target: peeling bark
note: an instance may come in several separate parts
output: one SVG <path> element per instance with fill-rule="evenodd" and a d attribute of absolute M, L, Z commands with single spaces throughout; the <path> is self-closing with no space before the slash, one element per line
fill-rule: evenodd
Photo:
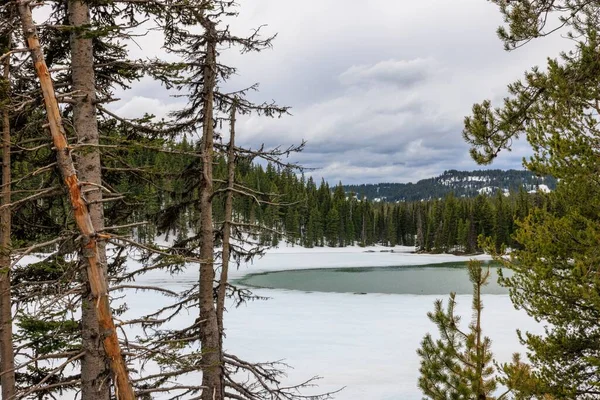
<path fill-rule="evenodd" d="M 95 231 L 87 204 L 82 195 L 79 181 L 67 142 L 61 116 L 50 75 L 45 62 L 28 2 L 21 0 L 18 4 L 19 13 L 28 48 L 30 49 L 37 75 L 40 82 L 48 118 L 49 127 L 55 147 L 58 165 L 65 183 L 73 210 L 75 220 L 81 234 L 83 243 L 82 256 L 87 262 L 87 276 L 100 329 L 100 336 L 113 376 L 116 398 L 122 400 L 134 400 L 135 396 L 130 383 L 126 364 L 122 356 L 109 302 L 107 283 L 103 271 L 102 263 L 106 261 L 99 256 L 98 242 L 99 234 Z"/>

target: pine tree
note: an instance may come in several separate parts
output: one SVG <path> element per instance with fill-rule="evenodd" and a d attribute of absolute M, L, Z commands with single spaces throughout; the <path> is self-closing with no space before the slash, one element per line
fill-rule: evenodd
<path fill-rule="evenodd" d="M 560 180 L 555 193 L 536 197 L 540 206 L 525 217 L 524 205 L 518 212 L 522 218 L 515 236 L 517 250 L 511 253 L 509 260 L 500 259 L 515 273 L 512 277 L 504 279 L 515 305 L 548 325 L 544 335 L 523 334 L 521 338 L 529 350 L 533 373 L 539 380 L 537 395 L 574 399 L 597 399 L 600 382 L 600 353 L 598 349 L 600 312 L 597 253 L 600 221 L 600 190 L 597 179 L 600 134 L 598 112 L 600 73 L 600 41 L 598 37 L 600 6 L 597 2 L 567 1 L 545 2 L 512 2 L 493 0 L 498 4 L 507 24 L 498 31 L 507 49 L 514 49 L 534 39 L 548 35 L 556 31 L 549 21 L 558 21 L 563 34 L 569 37 L 575 48 L 556 59 L 548 59 L 546 69 L 534 68 L 525 74 L 525 79 L 508 85 L 510 96 L 506 98 L 502 107 L 494 108 L 489 100 L 473 106 L 473 115 L 465 119 L 464 138 L 472 145 L 471 154 L 479 163 L 489 163 L 517 137 L 525 135 L 535 154 L 524 164 L 539 175 L 549 174 Z M 488 241 L 489 249 L 495 247 Z"/>
<path fill-rule="evenodd" d="M 326 236 L 327 245 L 331 247 L 336 247 L 339 243 L 339 224 L 340 218 L 339 213 L 336 206 L 334 205 L 327 214 L 326 219 L 325 238 Z"/>
<path fill-rule="evenodd" d="M 252 363 L 226 353 L 223 347 L 224 327 L 222 321 L 224 293 L 234 293 L 241 302 L 255 297 L 225 281 L 227 273 L 223 274 L 215 289 L 216 268 L 220 257 L 223 272 L 231 260 L 249 260 L 265 251 L 263 246 L 256 247 L 246 234 L 260 232 L 269 234 L 261 237 L 261 242 L 274 246 L 280 243 L 280 232 L 285 226 L 285 213 L 280 210 L 284 205 L 272 199 L 294 199 L 292 165 L 281 160 L 302 148 L 303 144 L 284 149 L 254 150 L 233 146 L 234 113 L 263 115 L 269 117 L 287 114 L 287 108 L 268 103 L 255 104 L 246 99 L 247 92 L 257 89 L 257 85 L 231 93 L 223 93 L 219 85 L 235 74 L 236 68 L 221 63 L 220 54 L 223 48 L 237 47 L 243 53 L 268 49 L 274 37 L 262 37 L 259 28 L 246 38 L 232 34 L 226 20 L 237 15 L 234 1 L 208 0 L 182 12 L 172 11 L 172 18 L 166 25 L 166 48 L 181 59 L 177 66 L 181 74 L 172 83 L 187 90 L 188 105 L 173 114 L 180 132 L 202 132 L 194 160 L 186 166 L 183 175 L 187 187 L 176 204 L 161 213 L 159 220 L 163 229 L 168 229 L 175 215 L 180 215 L 190 208 L 198 208 L 201 216 L 197 221 L 198 234 L 175 243 L 172 251 L 183 251 L 201 265 L 197 288 L 185 293 L 185 303 L 199 305 L 199 317 L 193 324 L 168 333 L 170 340 L 189 346 L 199 341 L 200 349 L 182 355 L 173 361 L 179 368 L 173 375 L 189 372 L 190 365 L 202 370 L 202 380 L 193 389 L 201 389 L 200 400 L 219 400 L 230 398 L 251 400 L 264 398 L 285 399 L 303 398 L 300 389 L 311 384 L 312 379 L 297 386 L 284 388 L 278 386 L 281 371 L 275 363 Z M 262 208 L 262 224 L 249 227 L 245 222 L 233 222 L 232 195 L 249 197 Z M 244 186 L 235 181 L 237 174 L 232 161 L 243 159 L 251 161 L 257 158 L 270 161 L 263 173 L 255 178 L 256 187 Z M 229 145 L 222 143 L 219 132 L 220 122 L 230 123 L 232 136 Z M 227 241 L 225 256 L 216 246 L 220 237 Z M 226 194 L 224 210 L 217 210 L 218 196 Z M 229 163 L 219 162 L 220 152 L 226 152 Z M 188 25 L 199 25 L 200 33 L 191 32 Z M 216 221 L 215 212 L 222 214 L 225 224 Z M 224 186 L 219 174 L 226 174 Z M 327 395 L 316 395 L 316 399 L 327 398 Z M 249 250 L 239 244 L 252 245 Z M 331 198 L 328 187 L 325 195 Z"/>
<path fill-rule="evenodd" d="M 483 269 L 480 261 L 470 261 L 468 267 L 469 278 L 473 285 L 473 301 L 472 305 L 473 317 L 467 332 L 459 327 L 460 317 L 455 314 L 456 299 L 452 292 L 445 311 L 441 300 L 436 300 L 434 312 L 429 312 L 428 317 L 438 328 L 440 338 L 435 341 L 429 333 L 425 336 L 417 352 L 421 359 L 419 386 L 426 398 L 437 400 L 455 399 L 459 400 L 490 399 L 497 385 L 492 364 L 491 342 L 489 338 L 483 336 L 481 326 L 483 305 L 481 299 L 481 288 L 488 283 L 489 269 Z"/>
<path fill-rule="evenodd" d="M 123 399 L 133 399 L 135 396 L 130 382 L 127 368 L 121 352 L 108 296 L 108 287 L 103 267 L 106 263 L 106 255 L 103 247 L 98 244 L 99 235 L 95 229 L 89 207 L 84 199 L 80 189 L 80 183 L 71 154 L 67 149 L 66 135 L 53 84 L 44 59 L 36 28 L 33 22 L 30 5 L 26 3 L 19 3 L 18 7 L 20 19 L 26 39 L 44 96 L 48 122 L 56 151 L 57 164 L 63 178 L 63 184 L 68 191 L 76 222 L 83 239 L 82 256 L 85 260 L 87 277 L 93 301 L 97 310 L 95 314 L 99 329 L 106 332 L 101 340 L 109 362 L 117 389 Z"/>
<path fill-rule="evenodd" d="M 502 191 L 498 190 L 495 197 L 494 202 L 493 235 L 495 247 L 497 252 L 500 252 L 503 244 L 510 244 L 510 226 L 512 218 L 508 209 L 508 206 Z"/>
<path fill-rule="evenodd" d="M 103 203 L 101 165 L 99 146 L 99 134 L 97 118 L 97 108 L 96 81 L 94 67 L 94 55 L 92 39 L 86 29 L 91 23 L 89 6 L 84 2 L 75 0 L 68 3 L 68 18 L 70 25 L 74 28 L 70 36 L 72 89 L 78 93 L 73 104 L 73 125 L 79 144 L 89 147 L 77 157 L 76 161 L 81 181 L 86 182 L 82 189 L 86 190 L 86 199 L 89 203 L 89 212 L 94 229 L 97 233 L 104 229 L 104 207 Z M 82 396 L 91 399 L 104 400 L 110 398 L 110 388 L 103 382 L 109 374 L 106 363 L 104 350 L 96 338 L 101 336 L 101 329 L 98 323 L 98 311 L 96 307 L 96 297 L 89 286 L 86 287 L 82 303 L 82 337 L 85 354 L 81 362 Z M 106 281 L 108 272 L 105 240 L 99 240 L 97 244 L 98 255 L 100 260 L 101 278 Z M 87 262 L 82 256 L 84 266 Z"/>
<path fill-rule="evenodd" d="M 416 223 L 417 227 L 416 240 L 415 246 L 417 251 L 425 251 L 425 238 L 424 229 L 425 231 L 424 225 L 424 221 L 423 215 L 420 209 L 420 207 L 416 207 Z"/>

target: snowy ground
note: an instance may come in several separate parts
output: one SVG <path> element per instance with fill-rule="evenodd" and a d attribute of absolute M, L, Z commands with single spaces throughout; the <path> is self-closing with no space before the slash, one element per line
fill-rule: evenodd
<path fill-rule="evenodd" d="M 330 391 L 345 387 L 335 398 L 343 400 L 371 399 L 376 400 L 416 400 L 421 398 L 417 385 L 419 362 L 416 351 L 424 334 L 436 330 L 425 314 L 432 309 L 434 300 L 443 296 L 390 295 L 373 294 L 363 295 L 328 293 L 309 293 L 283 290 L 259 289 L 256 294 L 272 297 L 269 301 L 254 302 L 236 309 L 230 309 L 226 318 L 227 334 L 226 345 L 230 351 L 251 360 L 271 360 L 284 358 L 295 369 L 289 373 L 290 382 L 296 382 L 314 375 L 322 375 L 318 390 Z M 236 272 L 234 276 L 239 277 L 249 273 L 278 270 L 312 268 L 417 265 L 467 260 L 467 256 L 409 254 L 414 248 L 395 248 L 393 253 L 380 253 L 387 248 L 302 249 L 296 246 L 273 250 L 253 264 Z M 484 333 L 492 339 L 494 352 L 498 361 L 509 361 L 513 352 L 522 350 L 514 332 L 518 328 L 540 332 L 540 327 L 522 312 L 515 311 L 508 296 L 484 295 Z M 458 310 L 466 323 L 470 316 L 471 296 L 458 296 Z M 364 250 L 375 250 L 371 254 Z"/>

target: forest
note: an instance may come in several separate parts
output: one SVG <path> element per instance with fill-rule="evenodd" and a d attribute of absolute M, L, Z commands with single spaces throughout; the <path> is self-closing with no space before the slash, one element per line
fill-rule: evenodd
<path fill-rule="evenodd" d="M 473 288 L 472 322 L 461 331 L 454 292 L 446 304 L 438 299 L 428 317 L 438 330 L 438 336 L 425 335 L 417 352 L 421 360 L 418 386 L 429 399 L 596 399 L 600 385 L 598 245 L 599 232 L 598 131 L 600 61 L 598 33 L 600 5 L 579 0 L 514 2 L 494 0 L 507 24 L 498 32 L 508 51 L 555 32 L 544 30 L 549 16 L 557 15 L 577 46 L 542 69 L 535 68 L 507 88 L 509 95 L 499 109 L 484 99 L 464 121 L 463 137 L 475 162 L 486 166 L 511 147 L 519 135 L 527 140 L 533 154 L 523 162 L 531 173 L 512 173 L 517 184 L 485 194 L 473 186 L 467 192 L 442 190 L 438 184 L 450 175 L 460 180 L 466 176 L 454 170 L 411 187 L 393 184 L 344 186 L 315 181 L 310 172 L 289 157 L 306 149 L 306 143 L 241 146 L 245 118 L 271 119 L 289 116 L 290 108 L 272 101 L 256 102 L 258 84 L 230 89 L 239 71 L 223 53 L 233 49 L 242 57 L 271 49 L 276 35 L 264 35 L 262 25 L 244 35 L 233 31 L 239 5 L 229 0 L 172 1 L 168 0 L 52 1 L 7 0 L 0 4 L 0 107 L 2 123 L 0 233 L 0 383 L 2 399 L 72 399 L 327 400 L 341 393 L 336 390 L 307 395 L 316 383 L 317 375 L 288 385 L 284 361 L 247 359 L 225 347 L 228 308 L 263 298 L 229 280 L 232 270 L 265 254 L 268 247 L 339 247 L 410 246 L 419 254 L 488 255 L 512 273 L 499 276 L 514 306 L 544 325 L 545 334 L 517 333 L 528 357 L 514 355 L 511 363 L 494 363 L 491 340 L 484 336 L 482 288 L 489 281 L 489 268 L 474 260 L 466 270 Z M 150 114 L 131 119 L 118 114 L 119 95 L 151 81 L 180 101 L 163 119 Z M 144 59 L 133 57 L 131 49 L 139 45 L 141 31 L 159 32 L 161 53 Z M 170 277 L 192 273 L 193 285 L 172 288 L 143 278 Z M 160 300 L 139 311 L 127 304 L 142 292 Z M 529 193 L 543 183 L 554 190 Z"/>
<path fill-rule="evenodd" d="M 263 246 L 276 246 L 284 243 L 306 247 L 332 247 L 384 245 L 393 247 L 397 245 L 414 246 L 420 252 L 473 254 L 482 251 L 478 244 L 477 236 L 493 237 L 498 249 L 517 245 L 511 238 L 516 228 L 516 221 L 523 219 L 533 207 L 549 208 L 544 192 L 528 193 L 523 186 L 512 192 L 498 191 L 491 195 L 480 194 L 473 198 L 457 197 L 451 192 L 441 199 L 409 202 L 370 202 L 365 195 L 349 192 L 342 183 L 332 187 L 324 179 L 317 185 L 311 176 L 307 178 L 297 169 L 267 163 L 265 167 L 247 162 L 238 162 L 236 180 L 240 185 L 270 194 L 275 201 L 257 201 L 256 197 L 242 196 L 234 197 L 232 207 L 237 219 L 247 224 L 264 228 L 254 233 L 255 239 Z M 151 203 L 145 202 L 144 213 L 131 217 L 131 221 L 139 220 L 158 221 L 160 215 L 179 203 L 173 199 L 180 198 L 186 190 L 185 183 L 177 174 L 190 160 L 167 153 L 159 153 L 143 150 L 127 159 L 127 165 L 147 165 L 161 173 L 152 180 L 152 186 L 142 181 L 136 190 L 131 184 L 127 187 L 136 191 L 141 198 L 152 199 Z M 150 223 L 135 229 L 139 240 L 151 240 L 159 233 L 167 233 L 178 241 L 185 241 L 189 236 L 198 234 L 194 222 L 198 217 L 193 210 L 189 210 L 172 223 L 170 229 L 160 229 L 156 223 Z M 227 163 L 225 158 L 217 156 L 214 171 L 215 178 L 224 182 L 227 174 Z M 225 220 L 226 203 L 222 200 L 213 202 L 213 215 L 216 220 Z M 193 147 L 185 140 L 171 144 L 171 150 L 184 154 L 193 152 Z"/>

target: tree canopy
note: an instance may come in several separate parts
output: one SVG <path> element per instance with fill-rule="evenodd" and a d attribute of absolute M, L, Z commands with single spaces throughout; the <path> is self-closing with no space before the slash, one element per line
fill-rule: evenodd
<path fill-rule="evenodd" d="M 598 241 L 600 237 L 600 183 L 597 178 L 600 167 L 600 131 L 598 127 L 600 120 L 600 52 L 599 29 L 600 3 L 576 0 L 552 1 L 494 1 L 499 6 L 507 24 L 497 32 L 508 50 L 514 50 L 537 38 L 555 33 L 567 36 L 570 50 L 563 52 L 559 58 L 548 60 L 545 68 L 534 68 L 525 74 L 524 79 L 508 85 L 509 94 L 501 107 L 495 108 L 487 100 L 473 106 L 473 114 L 465 118 L 464 138 L 472 145 L 471 154 L 476 161 L 483 164 L 489 163 L 502 151 L 510 148 L 514 139 L 525 136 L 534 154 L 524 162 L 527 168 L 541 175 L 548 174 L 558 179 L 557 190 L 550 194 L 547 207 L 533 210 L 519 222 L 515 237 L 519 247 L 506 259 L 499 258 L 515 275 L 502 281 L 509 286 L 513 302 L 547 327 L 544 335 L 522 334 L 538 384 L 525 390 L 538 397 L 546 395 L 556 398 L 585 399 L 598 398 L 600 382 L 600 349 L 598 345 L 600 324 Z"/>

